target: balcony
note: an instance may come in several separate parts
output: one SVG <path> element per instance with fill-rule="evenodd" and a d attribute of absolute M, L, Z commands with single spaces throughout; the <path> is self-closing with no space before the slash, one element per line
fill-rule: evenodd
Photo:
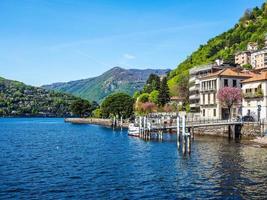
<path fill-rule="evenodd" d="M 190 94 L 189 99 L 200 99 L 200 98 L 199 94 L 192 94 L 194 95 L 191 95 Z"/>
<path fill-rule="evenodd" d="M 202 88 L 201 87 L 200 92 L 207 92 L 216 91 L 216 88 L 214 87 L 210 88 Z"/>
<path fill-rule="evenodd" d="M 189 91 L 199 90 L 200 86 L 199 88 L 199 85 L 193 85 L 189 87 Z"/>
<path fill-rule="evenodd" d="M 262 91 L 257 91 L 259 92 L 251 93 L 253 92 L 248 92 L 243 94 L 244 99 L 252 99 L 255 98 L 253 99 L 258 98 L 263 98 L 263 96 L 264 96 Z"/>
<path fill-rule="evenodd" d="M 193 108 L 200 107 L 200 104 L 198 103 L 192 103 L 191 105 L 190 103 L 190 108 Z"/>

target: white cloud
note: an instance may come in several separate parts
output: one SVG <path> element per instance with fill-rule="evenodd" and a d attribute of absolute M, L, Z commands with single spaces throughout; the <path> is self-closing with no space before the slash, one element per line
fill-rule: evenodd
<path fill-rule="evenodd" d="M 124 58 L 130 60 L 137 58 L 134 56 L 134 55 L 126 53 L 126 54 L 123 55 Z"/>

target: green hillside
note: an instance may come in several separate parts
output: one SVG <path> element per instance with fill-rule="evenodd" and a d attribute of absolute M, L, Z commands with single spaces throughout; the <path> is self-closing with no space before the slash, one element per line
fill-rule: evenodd
<path fill-rule="evenodd" d="M 50 91 L 37 87 L 29 86 L 17 81 L 8 80 L 0 77 L 0 116 L 40 116 L 57 117 L 70 116 L 71 114 L 70 110 L 70 106 L 72 102 L 79 99 L 71 95 Z"/>
<path fill-rule="evenodd" d="M 259 8 L 257 7 L 251 10 L 246 10 L 244 14 L 236 25 L 228 31 L 221 34 L 209 40 L 206 44 L 202 45 L 185 60 L 177 66 L 178 67 L 169 74 L 169 82 L 170 90 L 172 95 L 181 95 L 178 91 L 179 85 L 185 85 L 184 81 L 188 79 L 188 73 L 189 69 L 197 65 L 209 63 L 214 61 L 217 59 L 223 59 L 225 62 L 232 63 L 234 62 L 234 53 L 240 50 L 245 50 L 248 42 L 258 42 L 260 49 L 264 44 L 264 37 L 267 31 L 267 4 L 265 3 Z"/>
<path fill-rule="evenodd" d="M 124 69 L 119 67 L 115 67 L 97 77 L 80 80 L 63 83 L 56 83 L 48 85 L 42 87 L 49 90 L 54 90 L 56 91 L 69 93 L 74 95 L 91 101 L 95 101 L 100 102 L 106 97 L 113 93 L 118 92 L 123 92 L 132 95 L 136 91 L 140 91 L 143 87 L 149 75 L 153 73 L 159 75 L 163 75 L 170 71 L 168 70 L 159 70 L 147 69 L 143 70 L 131 69 Z"/>

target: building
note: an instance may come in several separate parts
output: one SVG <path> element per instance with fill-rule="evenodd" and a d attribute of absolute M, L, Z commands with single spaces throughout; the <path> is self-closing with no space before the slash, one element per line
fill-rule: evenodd
<path fill-rule="evenodd" d="M 212 64 L 206 64 L 208 65 L 203 65 L 197 66 L 189 70 L 189 76 L 190 74 L 189 83 L 189 97 L 190 111 L 193 113 L 200 113 L 200 107 L 199 103 L 200 99 L 199 92 L 200 86 L 200 82 L 199 78 L 200 78 L 207 75 L 207 74 L 211 73 L 214 65 Z"/>
<path fill-rule="evenodd" d="M 258 50 L 258 46 L 257 43 L 250 42 L 247 46 L 247 50 L 245 51 L 241 51 L 236 53 L 235 56 L 235 64 L 237 64 L 241 66 L 248 65 L 246 64 L 251 64 L 251 55 L 253 52 Z"/>
<path fill-rule="evenodd" d="M 228 109 L 223 107 L 220 103 L 217 97 L 217 94 L 220 88 L 227 87 L 236 87 L 241 88 L 241 81 L 252 77 L 252 73 L 248 71 L 245 71 L 239 68 L 226 68 L 216 72 L 208 74 L 207 76 L 200 78 L 200 90 L 199 94 L 200 98 L 200 112 L 201 118 L 212 119 L 229 119 L 229 114 Z M 237 114 L 239 114 L 239 107 L 242 105 L 234 105 L 232 112 L 232 117 L 236 117 Z"/>
<path fill-rule="evenodd" d="M 267 68 L 267 47 L 266 47 L 262 49 L 252 53 L 251 56 L 251 64 L 253 68 L 254 69 L 259 70 L 257 69 L 262 69 Z"/>
<path fill-rule="evenodd" d="M 235 55 L 235 64 L 237 64 L 241 66 L 243 66 L 251 63 L 251 51 L 243 51 L 241 52 L 237 52 Z"/>
<path fill-rule="evenodd" d="M 171 98 L 170 96 L 170 104 L 174 104 L 178 107 L 179 106 L 183 106 L 183 104 L 185 100 L 185 98 L 180 97 L 176 96 L 172 96 Z"/>
<path fill-rule="evenodd" d="M 256 119 L 267 119 L 267 71 L 262 71 L 261 73 L 253 75 L 254 76 L 250 78 L 243 81 L 242 82 L 242 91 L 244 95 L 244 97 L 242 103 L 242 114 L 243 116 L 248 115 L 253 116 L 255 120 Z"/>
<path fill-rule="evenodd" d="M 189 80 L 189 101 L 191 114 L 192 113 L 196 114 L 194 115 L 200 114 L 200 94 L 199 96 L 200 90 L 200 78 L 208 75 L 208 74 L 216 72 L 222 69 L 231 67 L 233 67 L 227 64 L 223 64 L 221 60 L 220 62 L 219 59 L 215 64 L 211 64 L 201 65 L 195 67 L 189 70 L 190 79 Z"/>

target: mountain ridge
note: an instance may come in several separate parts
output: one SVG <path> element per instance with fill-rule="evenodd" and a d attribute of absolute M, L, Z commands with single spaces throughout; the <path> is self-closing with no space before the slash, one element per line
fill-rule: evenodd
<path fill-rule="evenodd" d="M 78 98 L 68 94 L 59 93 L 52 91 L 48 91 L 40 87 L 36 87 L 25 84 L 19 81 L 11 80 L 0 77 L 0 116 L 23 116 L 30 117 L 28 116 L 41 117 L 59 117 L 72 116 L 70 106 L 74 101 L 78 100 Z"/>
<path fill-rule="evenodd" d="M 171 69 L 125 69 L 121 67 L 116 66 L 98 76 L 89 78 L 72 81 L 66 82 L 55 83 L 48 85 L 43 85 L 42 87 L 49 90 L 53 90 L 61 92 L 69 93 L 74 95 L 91 101 L 95 101 L 100 102 L 106 97 L 111 94 L 115 92 L 124 92 L 132 96 L 134 92 L 142 89 L 149 75 L 153 73 L 161 76 L 167 74 Z"/>

